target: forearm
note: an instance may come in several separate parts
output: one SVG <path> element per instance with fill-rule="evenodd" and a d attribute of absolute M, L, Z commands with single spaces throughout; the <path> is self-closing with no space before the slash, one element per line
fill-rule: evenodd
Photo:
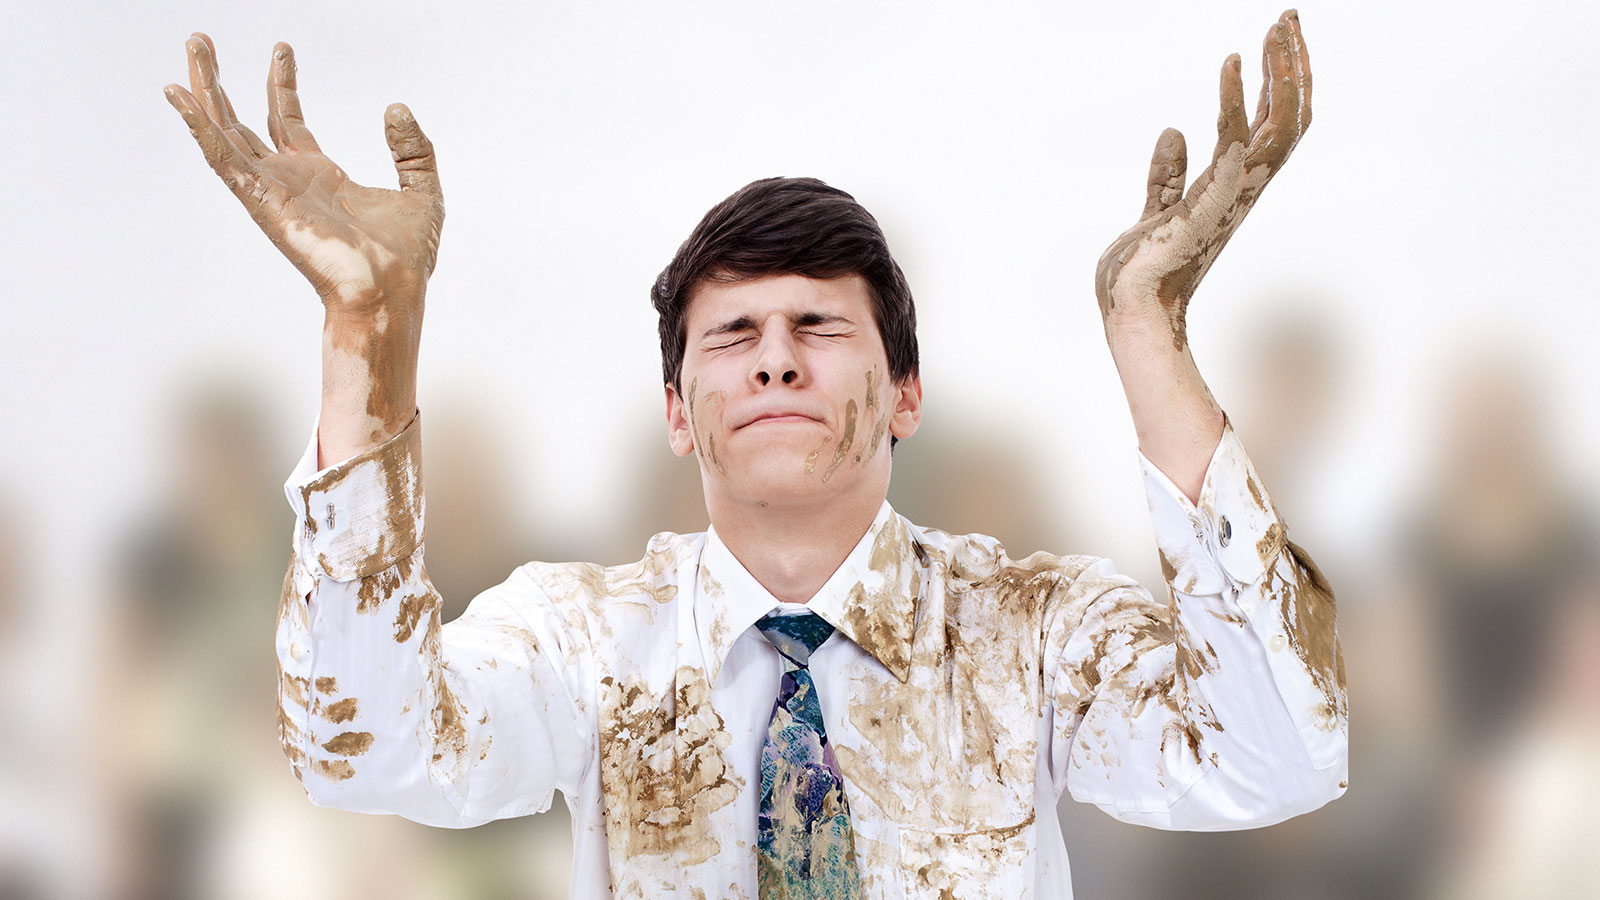
<path fill-rule="evenodd" d="M 1107 341 L 1123 385 L 1136 430 L 1140 451 L 1155 465 L 1193 502 L 1198 501 L 1207 466 L 1223 433 L 1224 416 L 1197 369 L 1186 342 L 1177 342 L 1168 320 L 1111 311 L 1105 323 Z"/>
<path fill-rule="evenodd" d="M 321 413 L 319 431 L 319 467 L 325 467 L 372 449 L 400 432 L 411 421 L 416 409 L 416 376 L 423 304 L 421 289 L 407 303 L 375 306 L 376 312 L 361 317 L 327 315 L 323 332 Z"/>

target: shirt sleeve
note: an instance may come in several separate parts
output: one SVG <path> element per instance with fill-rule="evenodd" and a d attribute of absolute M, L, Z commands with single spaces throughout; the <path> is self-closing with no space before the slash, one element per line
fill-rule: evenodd
<path fill-rule="evenodd" d="M 547 810 L 554 790 L 576 791 L 594 754 L 594 705 L 587 693 L 588 644 L 582 618 L 557 607 L 522 569 L 476 598 L 458 620 L 441 624 L 441 602 L 423 566 L 424 513 L 419 420 L 415 418 L 401 433 L 375 449 L 318 472 L 316 433 L 285 489 L 297 520 L 277 626 L 278 726 L 283 750 L 313 803 L 360 812 L 393 813 L 430 825 L 462 827 Z"/>
<path fill-rule="evenodd" d="M 1056 786 L 1126 822 L 1167 829 L 1225 830 L 1265 826 L 1317 808 L 1343 793 L 1347 785 L 1348 717 L 1344 675 L 1331 588 L 1305 552 L 1292 542 L 1230 425 L 1226 424 L 1195 505 L 1150 462 L 1139 455 L 1171 603 L 1162 602 L 1100 560 L 1078 575 L 1068 592 L 1074 615 L 1054 642 L 1050 767 Z"/>

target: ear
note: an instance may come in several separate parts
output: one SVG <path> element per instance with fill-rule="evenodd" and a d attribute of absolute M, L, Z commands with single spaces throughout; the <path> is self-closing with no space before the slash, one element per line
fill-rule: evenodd
<path fill-rule="evenodd" d="M 694 451 L 693 432 L 690 424 L 686 405 L 672 384 L 666 384 L 665 389 L 666 411 L 669 445 L 674 453 L 680 457 L 686 456 Z"/>
<path fill-rule="evenodd" d="M 919 375 L 912 374 L 895 385 L 894 404 L 889 427 L 890 433 L 896 438 L 903 440 L 912 436 L 916 431 L 920 423 L 922 411 L 922 388 Z"/>

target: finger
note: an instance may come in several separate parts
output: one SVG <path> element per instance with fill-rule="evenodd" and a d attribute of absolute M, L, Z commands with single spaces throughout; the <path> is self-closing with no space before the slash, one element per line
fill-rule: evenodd
<path fill-rule="evenodd" d="M 1147 183 L 1147 199 L 1141 218 L 1147 218 L 1170 207 L 1182 198 L 1187 166 L 1186 145 L 1182 133 L 1173 128 L 1166 128 L 1159 137 L 1152 156 Z"/>
<path fill-rule="evenodd" d="M 1244 105 L 1241 65 L 1239 54 L 1231 54 L 1222 67 L 1219 92 L 1220 96 L 1220 110 L 1217 124 L 1218 138 L 1213 157 L 1213 165 L 1234 143 L 1246 143 L 1249 138 L 1249 124 Z"/>
<path fill-rule="evenodd" d="M 320 152 L 320 148 L 304 121 L 297 90 L 297 68 L 293 50 L 287 43 L 281 42 L 275 45 L 269 72 L 268 91 L 268 121 L 269 135 L 279 149 L 300 153 Z"/>
<path fill-rule="evenodd" d="M 1290 40 L 1290 57 L 1292 66 L 1297 107 L 1298 134 L 1303 135 L 1308 128 L 1312 117 L 1311 95 L 1312 89 L 1312 78 L 1308 50 L 1305 43 L 1297 10 L 1291 9 L 1284 14 L 1289 30 Z"/>
<path fill-rule="evenodd" d="M 1282 21 L 1278 21 L 1268 35 L 1264 52 L 1265 73 L 1262 93 L 1266 104 L 1265 117 L 1258 112 L 1258 121 L 1252 124 L 1251 144 L 1247 156 L 1250 165 L 1265 163 L 1275 167 L 1285 159 L 1299 137 L 1297 99 L 1289 47 L 1289 27 Z"/>
<path fill-rule="evenodd" d="M 210 117 L 218 124 L 225 127 L 237 121 L 233 109 L 220 88 L 214 48 L 208 35 L 196 32 L 187 41 L 191 90 L 194 96 L 199 99 Z"/>
<path fill-rule="evenodd" d="M 186 43 L 192 95 L 199 100 L 208 117 L 220 128 L 224 138 L 243 153 L 259 157 L 267 152 L 265 144 L 238 121 L 231 105 L 220 86 L 213 47 L 208 36 L 202 33 L 194 33 Z"/>
<path fill-rule="evenodd" d="M 213 42 L 207 34 L 197 32 L 191 37 L 200 39 L 203 45 L 202 59 L 197 60 L 201 72 L 209 70 L 209 102 L 219 109 L 222 115 L 213 117 L 224 130 L 231 133 L 231 139 L 236 146 L 240 146 L 256 158 L 261 158 L 271 152 L 264 142 L 250 129 L 239 121 L 230 99 L 220 84 L 220 71 Z M 191 53 L 191 60 L 196 58 Z"/>
<path fill-rule="evenodd" d="M 441 202 L 442 197 L 433 146 L 423 132 L 408 108 L 404 104 L 396 103 L 389 106 L 385 113 L 385 135 L 393 156 L 402 190 L 422 192 Z"/>
<path fill-rule="evenodd" d="M 166 87 L 164 93 L 169 102 L 181 115 L 207 161 L 235 194 L 244 197 L 258 179 L 251 157 L 241 152 L 228 138 L 226 131 L 212 119 L 201 103 L 188 91 L 172 83 Z"/>
<path fill-rule="evenodd" d="M 1263 46 L 1262 61 L 1262 84 L 1257 106 L 1250 128 L 1251 137 L 1267 122 L 1270 110 L 1270 88 L 1272 76 L 1270 60 L 1270 51 L 1273 40 L 1273 33 L 1270 29 Z"/>

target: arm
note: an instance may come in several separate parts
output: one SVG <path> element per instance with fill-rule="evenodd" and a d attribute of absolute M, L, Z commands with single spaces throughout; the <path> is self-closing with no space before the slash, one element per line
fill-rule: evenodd
<path fill-rule="evenodd" d="M 324 306 L 322 404 L 318 430 L 287 491 L 298 521 L 278 619 L 279 730 L 284 752 L 314 802 L 363 812 L 394 812 L 429 824 L 462 826 L 546 809 L 553 789 L 574 790 L 594 753 L 585 628 L 552 605 L 537 586 L 520 573 L 476 599 L 460 620 L 441 626 L 440 601 L 424 570 L 420 433 L 415 410 L 416 366 L 426 284 L 435 262 L 444 209 L 432 147 L 405 106 L 395 103 L 385 113 L 385 132 L 399 174 L 400 191 L 355 185 L 319 148 L 301 117 L 292 49 L 276 45 L 268 79 L 269 131 L 276 153 L 237 120 L 218 80 L 214 48 L 203 34 L 187 42 L 191 89 L 165 88 L 209 163 L 272 242 L 308 278 Z"/>
<path fill-rule="evenodd" d="M 555 788 L 574 796 L 595 753 L 591 660 L 584 621 L 565 612 L 522 570 L 475 598 L 461 618 L 441 626 L 440 599 L 423 569 L 423 517 L 419 422 L 414 420 L 396 438 L 337 466 L 317 472 L 312 445 L 286 487 L 297 516 L 294 549 L 278 618 L 279 729 L 283 750 L 314 803 L 362 812 L 395 813 L 428 824 L 459 827 L 546 810 Z"/>
<path fill-rule="evenodd" d="M 1074 585 L 1082 618 L 1060 626 L 1052 757 L 1056 785 L 1124 820 L 1157 827 L 1212 830 L 1266 825 L 1315 808 L 1344 792 L 1347 774 L 1347 703 L 1331 590 L 1309 557 L 1293 543 L 1230 426 L 1195 368 L 1185 329 L 1187 304 L 1202 277 L 1310 122 L 1310 71 L 1297 17 L 1291 10 L 1271 28 L 1264 49 L 1265 80 L 1254 124 L 1246 124 L 1238 56 L 1223 64 L 1218 139 L 1211 166 L 1184 192 L 1186 160 L 1182 135 L 1170 129 L 1161 136 L 1152 161 L 1144 216 L 1106 250 L 1095 276 L 1107 337 L 1134 417 L 1155 528 L 1172 604 L 1161 603 L 1140 587 L 1108 577 Z"/>
<path fill-rule="evenodd" d="M 392 104 L 385 113 L 385 133 L 399 175 L 400 191 L 355 185 L 320 149 L 301 115 L 293 50 L 284 42 L 275 46 L 268 81 L 268 131 L 278 152 L 274 152 L 237 119 L 220 83 L 211 39 L 198 33 L 186 43 L 192 92 L 174 84 L 164 88 L 168 100 L 182 116 L 209 163 L 271 241 L 307 277 L 324 305 L 322 414 L 319 436 L 321 462 L 330 463 L 352 457 L 399 433 L 415 412 L 416 370 L 426 284 L 435 264 L 444 209 L 432 145 L 404 104 Z"/>
<path fill-rule="evenodd" d="M 1107 560 L 1077 576 L 1047 623 L 1047 697 L 1053 706 L 1049 759 L 1054 785 L 1126 822 L 1167 829 L 1224 830 L 1265 826 L 1317 808 L 1345 792 L 1348 775 L 1348 718 L 1344 674 L 1329 585 L 1303 550 L 1287 541 L 1285 528 L 1230 426 L 1225 426 L 1195 504 L 1147 459 L 1140 459 L 1171 603 L 1166 603 L 1112 570 Z"/>
<path fill-rule="evenodd" d="M 1188 303 L 1206 272 L 1275 173 L 1280 169 L 1310 122 L 1311 73 L 1297 15 L 1292 10 L 1285 13 L 1267 34 L 1263 56 L 1264 82 L 1254 123 L 1246 124 L 1239 56 L 1230 55 L 1221 73 L 1221 109 L 1212 163 L 1185 192 L 1186 150 L 1181 132 L 1167 128 L 1158 140 L 1150 168 L 1144 212 L 1139 222 L 1117 238 L 1102 255 L 1096 271 L 1096 291 L 1108 340 L 1133 416 L 1141 450 L 1192 500 L 1197 498 L 1206 465 L 1222 433 L 1223 415 L 1198 372 L 1187 343 L 1186 316 Z"/>

